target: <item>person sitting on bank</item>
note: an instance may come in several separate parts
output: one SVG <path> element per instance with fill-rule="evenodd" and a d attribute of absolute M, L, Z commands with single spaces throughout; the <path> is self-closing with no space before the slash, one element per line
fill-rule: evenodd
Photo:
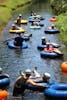
<path fill-rule="evenodd" d="M 46 38 L 44 37 L 42 37 L 42 45 L 46 45 Z"/>
<path fill-rule="evenodd" d="M 18 32 L 18 36 L 15 37 L 15 42 L 13 43 L 17 46 L 22 46 L 23 44 L 23 39 L 20 32 L 19 34 Z"/>
<path fill-rule="evenodd" d="M 20 26 L 19 28 L 16 24 L 12 24 L 12 30 L 20 30 Z"/>
<path fill-rule="evenodd" d="M 48 85 L 43 85 L 36 82 L 44 81 L 42 82 L 49 82 L 46 80 L 50 79 L 50 74 L 47 75 L 45 72 L 45 75 L 44 73 L 42 77 L 40 74 L 35 70 L 37 69 L 34 69 L 35 77 L 36 78 L 30 78 L 31 74 L 30 70 L 29 73 L 27 70 L 25 73 L 21 73 L 21 76 L 18 78 L 16 80 L 14 84 L 13 95 L 13 96 L 17 96 L 19 94 L 23 94 L 25 89 L 28 84 L 33 84 L 31 85 L 36 86 L 46 88 L 50 86 Z M 47 76 L 47 77 L 46 78 L 46 76 Z M 42 79 L 39 79 L 40 78 Z"/>
<path fill-rule="evenodd" d="M 0 68 L 0 76 L 4 76 L 9 78 L 9 76 L 10 75 L 6 74 L 1 73 L 3 72 L 2 68 Z"/>

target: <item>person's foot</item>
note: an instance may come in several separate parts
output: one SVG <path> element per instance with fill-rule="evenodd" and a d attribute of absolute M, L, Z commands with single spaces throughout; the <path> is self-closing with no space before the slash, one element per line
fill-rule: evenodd
<path fill-rule="evenodd" d="M 37 67 L 35 66 L 32 71 L 34 73 L 35 70 L 37 70 Z"/>
<path fill-rule="evenodd" d="M 35 65 L 34 70 L 37 70 L 37 67 Z"/>

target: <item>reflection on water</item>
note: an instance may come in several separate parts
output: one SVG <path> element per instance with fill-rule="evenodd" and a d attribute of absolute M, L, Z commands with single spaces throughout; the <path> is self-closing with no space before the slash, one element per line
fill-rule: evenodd
<path fill-rule="evenodd" d="M 0 39 L 6 40 L 9 37 L 14 36 L 9 34 L 9 30 L 11 27 L 12 23 L 13 23 L 15 18 L 17 17 L 19 13 L 22 13 L 23 17 L 24 19 L 25 17 L 25 19 L 29 17 L 30 11 L 31 9 L 35 11 L 38 15 L 39 14 L 46 18 L 45 19 L 45 20 L 40 22 L 44 24 L 44 27 L 41 28 L 41 30 L 31 30 L 30 28 L 30 24 L 29 22 L 27 26 L 23 26 L 27 31 L 28 33 L 32 33 L 32 37 L 31 37 L 29 42 L 26 43 L 28 43 L 28 47 L 27 49 L 19 50 L 9 49 L 6 44 L 7 43 L 4 43 L 0 44 L 0 68 L 1 66 L 4 70 L 3 71 L 4 73 L 8 73 L 10 75 L 11 83 L 8 90 L 10 93 L 11 95 L 12 93 L 13 85 L 15 80 L 19 75 L 19 70 L 20 70 L 24 71 L 26 68 L 30 68 L 32 70 L 34 66 L 37 66 L 40 73 L 41 75 L 44 72 L 49 72 L 51 75 L 51 80 L 52 80 L 58 83 L 61 82 L 62 82 L 66 83 L 67 81 L 67 74 L 63 74 L 61 71 L 61 62 L 67 58 L 66 48 L 64 46 L 60 49 L 64 52 L 64 59 L 51 59 L 47 58 L 43 59 L 40 57 L 40 51 L 37 50 L 37 44 L 38 46 L 41 42 L 41 37 L 44 36 L 46 37 L 47 41 L 55 42 L 60 44 L 61 45 L 62 45 L 60 41 L 58 40 L 58 36 L 59 34 L 52 35 L 46 34 L 44 32 L 46 26 L 52 24 L 49 22 L 49 18 L 53 15 L 51 10 L 49 6 L 49 3 L 41 2 L 39 3 L 28 5 L 22 8 L 17 9 L 14 13 L 13 19 L 9 22 L 7 27 L 5 29 L 2 36 L 1 35 Z M 23 98 L 23 100 L 45 100 L 45 95 L 44 97 L 43 93 L 40 93 L 28 91 L 29 92 L 26 92 Z M 19 98 L 18 100 L 20 100 Z"/>

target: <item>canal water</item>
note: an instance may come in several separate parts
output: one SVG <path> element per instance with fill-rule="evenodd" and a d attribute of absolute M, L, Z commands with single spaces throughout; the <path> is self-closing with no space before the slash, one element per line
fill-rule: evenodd
<path fill-rule="evenodd" d="M 6 73 L 10 75 L 10 81 L 11 79 L 10 86 L 9 85 L 8 90 L 11 96 L 12 94 L 13 86 L 16 79 L 19 75 L 19 72 L 20 70 L 25 71 L 25 69 L 30 68 L 32 70 L 36 65 L 38 68 L 38 72 L 41 74 L 45 72 L 47 72 L 51 74 L 51 81 L 53 81 L 57 83 L 63 82 L 61 83 L 67 83 L 67 73 L 63 73 L 61 70 L 61 64 L 62 62 L 67 60 L 67 55 L 66 50 L 67 50 L 66 48 L 61 42 L 58 38 L 59 36 L 59 34 L 46 34 L 44 33 L 45 27 L 51 25 L 50 21 L 49 20 L 53 15 L 52 11 L 49 4 L 49 0 L 48 2 L 42 1 L 44 2 L 40 2 L 24 6 L 25 7 L 20 7 L 18 10 L 17 8 L 15 12 L 14 10 L 13 18 L 11 19 L 6 27 L 0 35 L 0 67 L 4 68 L 3 69 L 3 73 Z M 32 38 L 31 36 L 30 41 L 27 42 L 28 46 L 28 48 L 27 49 L 19 50 L 13 49 L 9 49 L 8 47 L 4 41 L 13 36 L 13 35 L 9 33 L 9 28 L 10 30 L 12 23 L 13 25 L 15 18 L 19 15 L 17 14 L 21 13 L 24 19 L 28 19 L 29 15 L 30 17 L 30 11 L 33 10 L 38 14 L 44 17 L 46 19 L 40 22 L 44 24 L 44 28 L 43 26 L 40 30 L 34 30 L 30 29 L 30 23 L 26 24 L 28 25 L 23 25 L 22 27 L 27 30 L 26 31 L 27 33 L 32 34 Z M 60 58 L 55 59 L 51 59 L 47 58 L 43 59 L 40 57 L 40 52 L 37 48 L 37 47 L 41 42 L 41 37 L 44 36 L 45 36 L 47 41 L 49 41 L 57 43 L 61 45 L 62 47 L 60 49 L 64 54 L 64 55 L 63 59 L 58 59 Z M 34 92 L 30 91 L 26 91 L 25 94 L 22 99 L 23 100 L 46 100 L 44 94 L 42 93 Z M 22 100 L 20 99 L 18 98 L 17 100 Z"/>

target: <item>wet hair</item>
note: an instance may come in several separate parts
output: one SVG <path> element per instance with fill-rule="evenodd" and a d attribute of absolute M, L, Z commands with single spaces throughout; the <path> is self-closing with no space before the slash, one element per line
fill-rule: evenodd
<path fill-rule="evenodd" d="M 52 26 L 52 29 L 54 29 L 54 26 Z"/>

